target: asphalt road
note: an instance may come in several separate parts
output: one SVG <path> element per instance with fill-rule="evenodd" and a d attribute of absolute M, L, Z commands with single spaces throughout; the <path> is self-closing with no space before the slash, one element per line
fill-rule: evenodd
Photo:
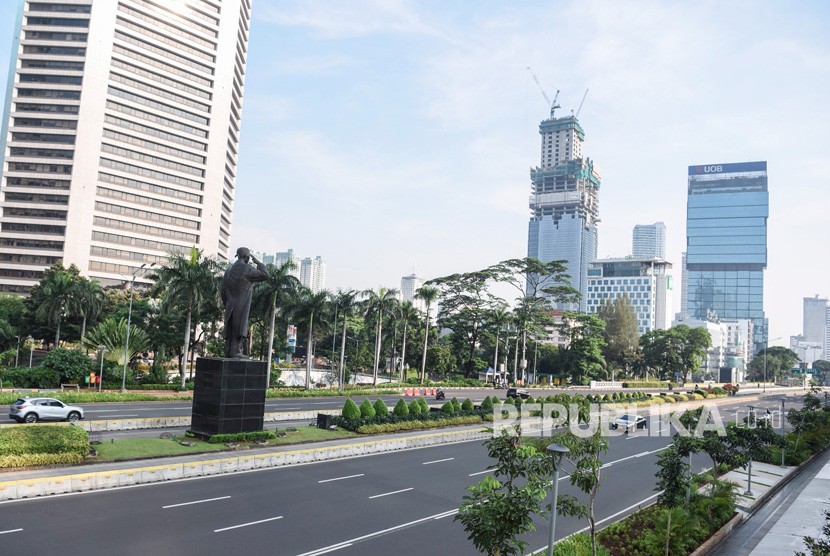
<path fill-rule="evenodd" d="M 0 503 L 0 546 L 25 548 L 29 553 L 96 554 L 227 554 L 233 552 L 305 556 L 328 553 L 347 554 L 477 554 L 463 529 L 453 518 L 467 487 L 481 479 L 491 462 L 480 442 L 467 442 L 335 461 L 89 493 Z M 671 442 L 670 436 L 627 435 L 610 438 L 610 450 L 604 457 L 603 481 L 595 509 L 601 524 L 618 518 L 655 498 L 656 455 Z M 586 522 L 564 517 L 557 520 L 557 538 L 586 527 Z M 547 523 L 539 519 L 536 532 L 526 536 L 531 550 L 547 544 Z M 560 481 L 560 494 L 577 494 L 565 474 Z M 710 463 L 706 457 L 695 457 L 694 470 L 701 471 Z M 735 411 L 744 404 L 739 400 L 722 409 Z M 776 405 L 775 399 L 757 405 Z M 565 463 L 563 472 L 568 473 L 571 464 Z"/>

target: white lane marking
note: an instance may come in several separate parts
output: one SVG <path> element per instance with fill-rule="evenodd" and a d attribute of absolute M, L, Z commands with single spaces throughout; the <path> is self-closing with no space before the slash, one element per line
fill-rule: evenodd
<path fill-rule="evenodd" d="M 18 532 L 23 531 L 22 527 L 17 529 L 2 531 L 0 531 L 0 534 L 4 534 Z"/>
<path fill-rule="evenodd" d="M 319 480 L 318 483 L 325 483 L 329 482 L 336 481 L 353 478 L 360 477 L 364 476 L 364 474 L 356 474 L 354 475 L 346 476 L 329 479 L 323 480 Z"/>
<path fill-rule="evenodd" d="M 438 519 L 449 516 L 459 511 L 456 509 L 443 512 L 422 518 L 368 534 L 314 550 L 300 554 L 299 556 L 316 556 L 351 546 L 355 543 L 364 540 L 383 535 L 387 533 L 431 520 Z"/>
<path fill-rule="evenodd" d="M 454 457 L 450 457 L 452 458 L 447 458 L 436 460 L 421 463 L 423 464 L 421 465 L 428 465 L 442 462 L 451 461 L 455 459 Z"/>
<path fill-rule="evenodd" d="M 491 470 L 487 470 L 479 472 L 469 474 L 470 477 L 484 474 L 491 473 L 495 472 L 497 470 L 493 469 L 489 469 Z"/>
<path fill-rule="evenodd" d="M 208 499 L 199 500 L 182 503 L 169 505 L 165 506 L 162 506 L 162 509 L 174 508 L 177 507 L 184 506 L 209 502 L 231 498 L 231 496 L 222 496 L 224 497 L 219 497 Z"/>
<path fill-rule="evenodd" d="M 234 529 L 249 526 L 263 523 L 281 519 L 284 517 L 282 516 L 274 517 L 253 522 L 246 523 L 232 526 L 224 528 L 214 530 L 216 533 Z"/>
<path fill-rule="evenodd" d="M 409 488 L 403 489 L 386 493 L 381 494 L 368 497 L 370 498 L 368 499 L 372 499 L 386 496 L 400 493 L 413 490 L 414 486 Z"/>

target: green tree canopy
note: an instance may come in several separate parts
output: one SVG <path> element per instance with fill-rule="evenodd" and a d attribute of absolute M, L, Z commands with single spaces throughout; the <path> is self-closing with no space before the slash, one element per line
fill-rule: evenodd
<path fill-rule="evenodd" d="M 616 298 L 612 303 L 604 303 L 597 312 L 597 316 L 605 322 L 603 355 L 608 363 L 616 368 L 625 368 L 638 351 L 639 345 L 639 336 L 637 315 L 627 295 Z"/>

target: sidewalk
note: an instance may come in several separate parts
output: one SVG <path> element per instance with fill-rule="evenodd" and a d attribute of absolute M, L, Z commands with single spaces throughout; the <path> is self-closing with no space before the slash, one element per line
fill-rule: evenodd
<path fill-rule="evenodd" d="M 830 449 L 806 465 L 798 475 L 791 477 L 790 481 L 766 500 L 765 504 L 748 518 L 712 550 L 711 554 L 718 556 L 782 556 L 794 554 L 798 550 L 805 550 L 802 538 L 806 536 L 819 537 L 825 521 L 824 511 L 830 508 Z M 757 500 L 753 501 L 746 497 L 739 497 L 739 512 L 747 512 L 771 488 L 765 484 L 769 478 L 765 473 L 780 474 L 782 479 L 795 468 L 783 468 L 766 464 L 753 464 L 753 491 Z M 740 484 L 739 491 L 744 492 L 746 485 L 746 474 L 744 470 L 742 480 L 733 472 L 725 477 Z M 755 466 L 761 466 L 760 487 L 755 484 Z"/>

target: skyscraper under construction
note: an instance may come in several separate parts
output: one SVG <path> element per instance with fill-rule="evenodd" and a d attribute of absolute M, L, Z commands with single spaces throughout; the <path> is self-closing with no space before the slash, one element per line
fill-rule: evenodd
<path fill-rule="evenodd" d="M 542 121 L 538 127 L 541 138 L 541 156 L 540 165 L 531 169 L 531 193 L 529 203 L 531 213 L 528 235 L 528 256 L 546 262 L 557 260 L 565 260 L 572 287 L 580 290 L 581 298 L 579 303 L 555 304 L 557 309 L 586 311 L 587 285 L 587 266 L 597 255 L 598 193 L 601 181 L 599 172 L 589 158 L 583 158 L 583 145 L 585 134 L 576 116 L 554 117 L 555 101 L 551 105 L 551 117 Z"/>

